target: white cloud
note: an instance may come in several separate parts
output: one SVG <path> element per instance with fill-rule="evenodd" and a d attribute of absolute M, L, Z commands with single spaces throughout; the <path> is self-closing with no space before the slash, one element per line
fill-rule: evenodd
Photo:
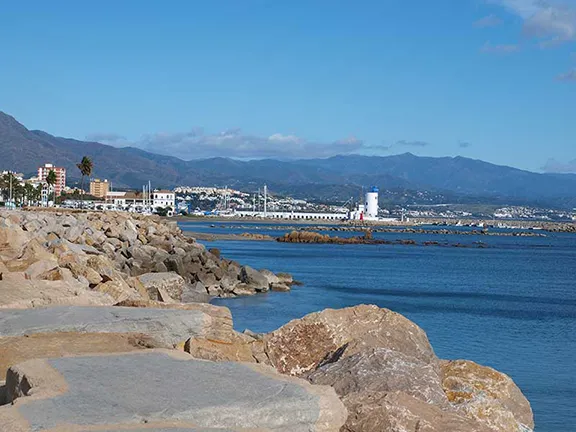
<path fill-rule="evenodd" d="M 523 31 L 525 35 L 536 38 L 540 40 L 540 46 L 544 48 L 576 39 L 576 0 L 488 0 L 492 3 L 500 4 L 513 14 L 521 18 L 523 22 Z"/>
<path fill-rule="evenodd" d="M 359 153 L 373 149 L 361 140 L 354 137 L 328 142 L 320 142 L 310 141 L 294 135 L 286 135 L 277 133 L 264 137 L 244 133 L 238 129 L 232 129 L 216 134 L 205 134 L 197 129 L 191 132 L 177 133 L 158 133 L 145 136 L 134 145 L 138 147 L 152 152 L 166 154 L 186 159 L 190 159 L 220 156 L 236 158 L 303 158 L 330 157 L 338 154 Z"/>
<path fill-rule="evenodd" d="M 269 136 L 268 139 L 270 142 L 287 143 L 298 143 L 302 140 L 296 136 L 292 135 L 283 135 L 279 133 L 275 133 L 275 134 Z"/>
<path fill-rule="evenodd" d="M 559 75 L 557 76 L 557 80 L 562 81 L 571 81 L 576 82 L 576 69 L 574 69 L 570 71 Z"/>
<path fill-rule="evenodd" d="M 486 16 L 474 22 L 474 27 L 479 28 L 481 28 L 494 27 L 499 25 L 502 24 L 502 20 L 495 15 L 491 14 L 491 15 Z"/>

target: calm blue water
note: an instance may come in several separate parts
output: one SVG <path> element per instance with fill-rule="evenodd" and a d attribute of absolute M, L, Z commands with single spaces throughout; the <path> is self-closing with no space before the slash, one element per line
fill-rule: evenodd
<path fill-rule="evenodd" d="M 364 303 L 390 308 L 410 318 L 426 331 L 438 356 L 447 359 L 466 358 L 495 368 L 511 376 L 530 400 L 535 414 L 537 432 L 576 431 L 576 235 L 552 234 L 544 238 L 467 236 L 410 235 L 393 233 L 377 235 L 383 238 L 413 238 L 420 242 L 431 240 L 472 245 L 478 241 L 485 242 L 487 249 L 386 245 L 314 245 L 282 244 L 274 242 L 232 241 L 207 242 L 207 246 L 220 248 L 224 256 L 258 268 L 289 272 L 305 284 L 287 293 L 276 293 L 233 299 L 218 299 L 213 302 L 232 309 L 236 328 L 264 332 L 277 328 L 292 319 L 326 308 L 338 308 Z M 182 224 L 183 229 L 218 233 L 247 232 L 244 228 L 238 230 L 214 228 L 207 224 Z M 254 225 L 253 232 L 266 232 L 265 226 Z"/>

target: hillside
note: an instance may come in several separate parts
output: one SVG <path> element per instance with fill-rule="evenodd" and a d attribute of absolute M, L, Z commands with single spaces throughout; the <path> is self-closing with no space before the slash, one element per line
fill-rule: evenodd
<path fill-rule="evenodd" d="M 576 175 L 540 174 L 462 157 L 419 157 L 408 153 L 385 157 L 351 155 L 320 159 L 306 159 L 291 161 L 280 161 L 271 159 L 242 161 L 220 157 L 208 159 L 185 161 L 175 157 L 154 154 L 133 147 L 119 148 L 99 143 L 56 137 L 42 131 L 31 131 L 7 114 L 0 112 L 0 170 L 12 169 L 29 175 L 35 173 L 38 166 L 48 161 L 67 168 L 69 180 L 73 181 L 80 177 L 75 165 L 85 154 L 94 159 L 94 176 L 111 180 L 114 186 L 139 188 L 150 180 L 155 187 L 172 187 L 178 185 L 224 185 L 255 190 L 266 182 L 272 191 L 319 198 L 342 199 L 358 192 L 362 186 L 378 185 L 382 188 L 400 191 L 424 191 L 441 194 L 452 201 L 492 201 L 502 203 L 534 203 L 567 207 L 576 207 Z"/>

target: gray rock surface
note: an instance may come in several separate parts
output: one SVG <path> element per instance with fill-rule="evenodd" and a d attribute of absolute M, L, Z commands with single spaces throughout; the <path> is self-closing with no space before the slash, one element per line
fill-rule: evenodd
<path fill-rule="evenodd" d="M 150 299 L 155 300 L 160 300 L 158 292 L 164 290 L 173 300 L 180 301 L 183 293 L 185 282 L 181 276 L 173 272 L 164 272 L 162 273 L 149 273 L 143 274 L 137 277 L 149 294 Z"/>
<path fill-rule="evenodd" d="M 269 278 L 251 267 L 247 266 L 242 266 L 240 274 L 240 278 L 241 282 L 252 288 L 256 291 L 262 292 L 263 291 L 268 291 L 269 287 Z"/>
<path fill-rule="evenodd" d="M 0 423 L 16 431 L 34 431 L 78 426 L 87 428 L 94 426 L 105 430 L 140 425 L 165 427 L 167 423 L 185 430 L 194 427 L 199 428 L 242 429 L 289 432 L 337 432 L 346 420 L 346 410 L 331 388 L 311 385 L 304 380 L 282 376 L 266 366 L 224 362 L 220 363 L 194 360 L 187 354 L 176 351 L 150 350 L 141 353 L 32 360 L 10 368 L 7 377 L 8 401 L 14 401 L 14 405 L 0 407 Z"/>
<path fill-rule="evenodd" d="M 0 337 L 9 337 L 43 333 L 69 332 L 84 333 L 138 333 L 147 334 L 159 342 L 169 345 L 175 345 L 183 342 L 192 336 L 205 337 L 212 331 L 210 316 L 198 310 L 184 310 L 120 307 L 87 307 L 61 306 L 59 307 L 13 310 L 3 310 L 0 314 Z"/>
<path fill-rule="evenodd" d="M 339 395 L 345 395 L 356 392 L 382 392 L 401 391 L 427 403 L 436 405 L 443 408 L 448 408 L 450 404 L 442 386 L 440 371 L 437 365 L 424 362 L 400 352 L 382 348 L 371 348 L 329 364 L 320 367 L 308 376 L 309 381 L 314 384 L 331 385 Z"/>

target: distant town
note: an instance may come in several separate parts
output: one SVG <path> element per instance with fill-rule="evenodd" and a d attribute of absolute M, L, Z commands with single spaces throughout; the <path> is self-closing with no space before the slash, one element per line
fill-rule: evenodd
<path fill-rule="evenodd" d="M 66 169 L 47 162 L 39 167 L 35 176 L 26 179 L 23 174 L 12 171 L 0 172 L 0 207 L 11 208 L 30 206 L 70 208 L 81 208 L 100 211 L 119 211 L 167 216 L 186 215 L 201 217 L 245 217 L 278 219 L 384 221 L 407 221 L 411 219 L 477 219 L 563 221 L 576 221 L 576 209 L 571 211 L 523 206 L 481 206 L 457 204 L 419 204 L 380 206 L 379 188 L 373 185 L 360 197 L 337 204 L 322 203 L 316 200 L 298 199 L 271 193 L 265 185 L 255 191 L 242 191 L 226 187 L 180 186 L 173 189 L 157 188 L 150 184 L 143 184 L 141 190 L 114 189 L 111 181 L 92 177 L 92 161 L 86 157 L 77 165 L 83 177 L 80 188 L 68 186 Z M 84 186 L 84 177 L 88 180 Z"/>

